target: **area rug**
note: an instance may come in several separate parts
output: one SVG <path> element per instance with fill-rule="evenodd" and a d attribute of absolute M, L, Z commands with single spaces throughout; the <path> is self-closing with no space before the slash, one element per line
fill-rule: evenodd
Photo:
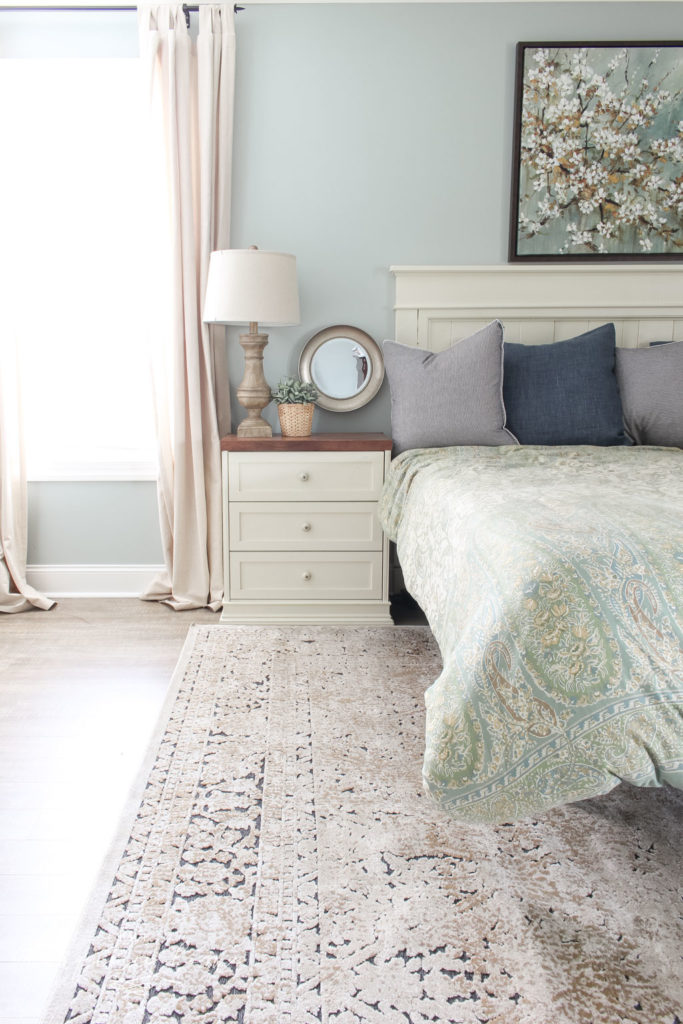
<path fill-rule="evenodd" d="M 670 790 L 637 791 L 624 786 L 603 798 L 555 810 L 541 819 L 494 827 L 461 826 L 444 817 L 422 792 L 423 692 L 440 671 L 439 652 L 427 628 L 277 628 L 193 626 L 176 670 L 163 725 L 134 821 L 125 830 L 122 851 L 92 914 L 48 1019 L 83 1024 L 310 1024 L 418 1024 L 676 1024 L 683 999 L 680 905 L 681 858 L 680 797 Z"/>

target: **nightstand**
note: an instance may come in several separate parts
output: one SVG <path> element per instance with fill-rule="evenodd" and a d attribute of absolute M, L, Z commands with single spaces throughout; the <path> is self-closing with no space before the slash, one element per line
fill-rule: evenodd
<path fill-rule="evenodd" d="M 391 439 L 382 434 L 363 433 L 315 434 L 308 437 L 243 438 L 231 435 L 222 439 L 224 554 L 224 604 L 221 622 L 237 624 L 353 624 L 392 625 L 388 595 L 389 544 L 377 520 L 377 508 L 391 454 Z"/>

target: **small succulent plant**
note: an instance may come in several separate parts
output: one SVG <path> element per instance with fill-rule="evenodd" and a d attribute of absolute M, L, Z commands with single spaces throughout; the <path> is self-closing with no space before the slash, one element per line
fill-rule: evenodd
<path fill-rule="evenodd" d="M 272 392 L 273 401 L 277 404 L 306 404 L 315 402 L 318 397 L 318 391 L 312 383 L 303 381 L 299 378 L 287 377 L 283 377 L 278 384 L 277 390 Z"/>

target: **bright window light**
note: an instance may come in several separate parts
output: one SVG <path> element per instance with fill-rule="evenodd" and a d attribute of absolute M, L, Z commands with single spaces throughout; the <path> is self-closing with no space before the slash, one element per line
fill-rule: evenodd
<path fill-rule="evenodd" d="M 3 220 L 0 236 L 0 269 L 10 303 L 10 317 L 19 341 L 22 364 L 28 479 L 140 479 L 157 475 L 151 380 L 145 335 L 145 289 L 149 256 L 145 242 L 141 155 L 144 151 L 142 116 L 144 103 L 139 59 L 0 59 L 0 127 L 4 153 L 0 168 Z"/>

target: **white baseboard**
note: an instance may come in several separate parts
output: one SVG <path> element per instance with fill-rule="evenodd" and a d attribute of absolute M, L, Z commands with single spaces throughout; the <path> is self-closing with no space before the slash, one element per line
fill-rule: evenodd
<path fill-rule="evenodd" d="M 98 565 L 94 564 L 74 565 L 28 565 L 26 574 L 27 582 L 37 590 L 53 598 L 139 597 L 157 575 L 163 571 L 163 565 Z"/>

